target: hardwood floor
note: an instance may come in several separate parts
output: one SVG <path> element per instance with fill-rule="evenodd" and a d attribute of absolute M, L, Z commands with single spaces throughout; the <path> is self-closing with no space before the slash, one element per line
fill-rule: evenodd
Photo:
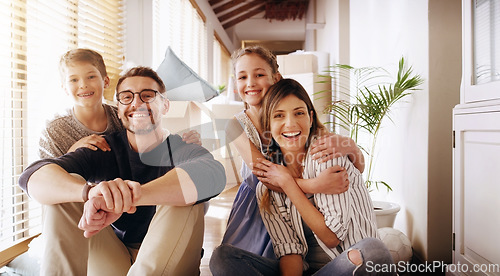
<path fill-rule="evenodd" d="M 226 228 L 227 221 L 233 201 L 239 186 L 234 184 L 228 187 L 218 196 L 210 200 L 210 205 L 208 211 L 205 216 L 205 232 L 203 248 L 204 248 L 204 255 L 201 261 L 200 271 L 202 276 L 210 276 L 212 275 L 209 268 L 209 261 L 213 251 L 221 242 L 223 234 Z"/>

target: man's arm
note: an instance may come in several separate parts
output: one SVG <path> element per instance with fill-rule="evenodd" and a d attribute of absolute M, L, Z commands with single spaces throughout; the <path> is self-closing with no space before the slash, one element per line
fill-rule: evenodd
<path fill-rule="evenodd" d="M 29 195 L 41 204 L 55 204 L 69 202 L 83 202 L 82 190 L 86 182 L 83 178 L 74 176 L 70 174 L 57 164 L 45 162 L 46 163 L 41 162 L 29 167 L 20 177 L 20 185 L 27 191 Z"/>
<path fill-rule="evenodd" d="M 142 185 L 141 189 L 142 195 L 135 205 L 169 205 L 184 206 L 205 201 L 219 194 L 225 188 L 226 182 L 225 170 L 221 163 L 214 159 L 213 155 L 204 148 L 198 145 L 192 144 L 186 144 L 180 140 L 177 136 L 171 136 L 170 140 L 172 152 L 172 162 L 176 167 L 169 171 L 164 175 Z"/>
<path fill-rule="evenodd" d="M 83 202 L 85 198 L 90 198 L 99 195 L 103 195 L 106 200 L 108 207 L 116 212 L 128 211 L 132 207 L 132 203 L 140 194 L 140 184 L 132 181 L 117 179 L 102 182 L 95 188 L 89 190 L 84 188 L 87 181 L 83 178 L 90 179 L 105 179 L 103 175 L 95 176 L 102 173 L 97 172 L 97 168 L 103 167 L 102 164 L 107 164 L 106 172 L 116 170 L 116 167 L 111 168 L 107 159 L 103 158 L 103 153 L 88 150 L 84 149 L 55 159 L 46 159 L 35 162 L 28 167 L 22 174 L 19 180 L 19 184 L 23 190 L 40 203 L 49 205 L 70 202 Z M 77 179 L 72 175 L 78 175 Z M 102 163 L 97 162 L 98 159 Z M 89 195 L 84 195 L 84 192 Z"/>
<path fill-rule="evenodd" d="M 20 178 L 20 185 L 25 187 L 29 195 L 41 204 L 49 205 L 70 202 L 84 202 L 84 187 L 87 182 L 84 178 L 77 174 L 69 173 L 57 164 L 46 161 L 37 163 L 27 169 Z M 87 198 L 92 198 L 98 195 L 102 195 L 106 198 L 107 208 L 117 213 L 129 211 L 133 203 L 140 195 L 140 184 L 132 181 L 117 179 L 107 181 L 103 181 L 96 187 L 91 189 L 92 193 L 87 190 L 88 194 Z"/>
<path fill-rule="evenodd" d="M 28 191 L 30 196 L 40 203 L 48 205 L 69 202 L 83 202 L 82 191 L 86 181 L 82 178 L 71 175 L 58 165 L 53 163 L 42 166 L 32 173 L 27 182 Z M 187 172 L 180 168 L 176 168 L 162 176 L 141 186 L 141 196 L 134 205 L 136 206 L 145 205 L 157 205 L 164 204 L 180 206 L 191 205 L 198 201 L 198 193 L 197 188 Z M 99 188 L 93 188 L 90 193 L 95 193 L 99 192 Z M 89 194 L 89 198 L 96 197 Z"/>
<path fill-rule="evenodd" d="M 180 168 L 174 168 L 164 175 L 141 186 L 141 196 L 135 205 L 137 206 L 146 205 L 162 205 L 185 206 L 191 205 L 198 201 L 198 192 L 195 184 L 187 172 Z"/>

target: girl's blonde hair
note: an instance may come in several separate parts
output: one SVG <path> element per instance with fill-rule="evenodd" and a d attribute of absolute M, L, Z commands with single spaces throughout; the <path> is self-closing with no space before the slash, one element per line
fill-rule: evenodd
<path fill-rule="evenodd" d="M 300 83 L 292 79 L 282 79 L 270 87 L 263 99 L 261 108 L 260 121 L 263 131 L 263 137 L 264 151 L 268 159 L 275 163 L 281 163 L 284 161 L 281 156 L 281 151 L 278 144 L 274 140 L 271 135 L 271 123 L 272 115 L 277 106 L 282 100 L 288 96 L 293 95 L 306 104 L 308 114 L 312 117 L 312 123 L 307 141 L 305 147 L 307 148 L 311 143 L 313 138 L 321 135 L 325 133 L 326 129 L 319 119 L 313 104 L 307 92 Z M 260 203 L 263 208 L 267 211 L 269 211 L 270 198 L 269 197 L 269 190 L 266 190 Z"/>

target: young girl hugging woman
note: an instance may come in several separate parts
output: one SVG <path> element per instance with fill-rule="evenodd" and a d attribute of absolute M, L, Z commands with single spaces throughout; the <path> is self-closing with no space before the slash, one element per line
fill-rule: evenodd
<path fill-rule="evenodd" d="M 385 246 L 378 238 L 372 203 L 360 172 L 346 156 L 334 158 L 322 163 L 312 159 L 309 153 L 311 145 L 324 128 L 318 120 L 316 112 L 308 94 L 299 83 L 291 79 L 282 79 L 270 88 L 263 100 L 261 124 L 264 135 L 267 160 L 263 159 L 254 165 L 254 173 L 260 181 L 279 187 L 283 193 L 270 190 L 260 182 L 257 186 L 256 192 L 260 207 L 261 216 L 270 235 L 277 260 L 267 258 L 236 248 L 223 245 L 217 249 L 220 256 L 226 259 L 224 271 L 211 271 L 216 275 L 235 275 L 244 268 L 246 275 L 359 275 L 381 274 L 374 268 L 384 264 L 393 264 L 393 259 Z M 304 193 L 298 184 L 297 179 L 308 179 L 316 177 L 323 171 L 332 166 L 340 166 L 346 169 L 349 186 L 347 191 L 340 194 Z"/>
<path fill-rule="evenodd" d="M 260 115 L 262 100 L 271 86 L 282 78 L 279 72 L 276 56 L 267 49 L 260 46 L 252 46 L 237 50 L 232 57 L 237 91 L 245 104 L 245 110 L 237 114 L 228 124 L 226 128 L 227 139 L 237 150 L 242 157 L 243 161 L 241 173 L 243 179 L 236 196 L 231 211 L 222 244 L 228 244 L 265 257 L 274 258 L 274 254 L 269 236 L 260 216 L 257 200 L 255 194 L 256 186 L 259 181 L 252 173 L 253 165 L 260 158 L 264 158 L 261 152 L 262 148 L 261 140 L 263 131 L 260 122 Z M 319 137 L 311 148 L 310 157 L 316 159 L 320 162 L 324 162 L 337 156 L 348 156 L 359 170 L 364 170 L 364 159 L 362 153 L 351 138 L 329 133 L 323 127 L 322 132 L 323 136 Z M 346 179 L 347 174 L 344 168 L 337 166 L 333 166 L 324 170 L 314 178 L 296 180 L 302 190 L 312 193 L 338 194 L 346 191 L 349 183 L 340 179 Z M 217 255 L 212 255 L 210 266 L 218 266 Z M 269 183 L 263 183 L 273 190 L 282 191 L 279 186 L 274 186 Z"/>

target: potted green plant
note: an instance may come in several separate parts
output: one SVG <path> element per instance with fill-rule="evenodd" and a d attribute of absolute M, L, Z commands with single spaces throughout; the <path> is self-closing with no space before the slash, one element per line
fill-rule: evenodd
<path fill-rule="evenodd" d="M 367 155 L 367 165 L 365 182 L 370 192 L 375 186 L 378 190 L 380 185 L 385 186 L 389 192 L 393 190 L 386 181 L 373 179 L 375 152 L 377 140 L 383 121 L 390 118 L 390 114 L 394 105 L 417 90 L 423 81 L 420 75 L 413 73 L 413 69 L 405 63 L 405 58 L 400 58 L 396 80 L 392 82 L 388 71 L 379 67 L 367 67 L 357 68 L 347 65 L 333 65 L 324 77 L 331 78 L 342 99 L 332 99 L 326 110 L 336 118 L 332 124 L 337 125 L 349 131 L 350 136 Z"/>

